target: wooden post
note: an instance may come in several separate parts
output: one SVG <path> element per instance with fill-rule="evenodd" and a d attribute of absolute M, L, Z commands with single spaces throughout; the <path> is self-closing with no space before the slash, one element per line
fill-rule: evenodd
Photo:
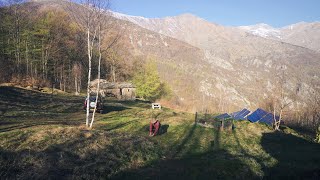
<path fill-rule="evenodd" d="M 195 116 L 195 123 L 197 123 L 197 119 L 198 115 L 196 111 Z"/>
<path fill-rule="evenodd" d="M 224 117 L 221 121 L 221 123 L 220 130 L 223 131 L 224 127 Z"/>

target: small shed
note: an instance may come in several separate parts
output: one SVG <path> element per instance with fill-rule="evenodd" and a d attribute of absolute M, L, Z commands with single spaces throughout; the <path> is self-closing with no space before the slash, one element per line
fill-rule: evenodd
<path fill-rule="evenodd" d="M 108 82 L 107 80 L 101 79 L 100 80 L 100 92 L 99 92 L 103 97 L 107 96 L 111 97 L 115 97 L 120 100 L 135 100 L 136 98 L 136 89 L 132 83 L 126 82 Z M 91 91 L 96 93 L 97 89 L 98 79 L 91 81 L 90 85 Z"/>

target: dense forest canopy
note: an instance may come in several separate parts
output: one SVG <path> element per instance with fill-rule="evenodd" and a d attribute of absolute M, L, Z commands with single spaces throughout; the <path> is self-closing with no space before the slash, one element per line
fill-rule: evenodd
<path fill-rule="evenodd" d="M 28 84 L 36 84 L 48 85 L 52 83 L 58 83 L 64 90 L 66 84 L 70 84 L 75 73 L 71 71 L 78 67 L 87 66 L 82 60 L 85 55 L 82 50 L 85 44 L 81 34 L 82 32 L 73 24 L 68 16 L 65 12 L 53 10 L 37 11 L 36 7 L 17 4 L 9 7 L 5 7 L 1 8 L 1 34 L 1 81 L 9 81 L 24 82 Z"/>
<path fill-rule="evenodd" d="M 150 72 L 150 68 L 145 70 L 149 66 L 144 66 L 144 58 L 131 56 L 126 51 L 120 41 L 121 33 L 116 21 L 110 19 L 107 13 L 100 17 L 104 25 L 100 39 L 91 32 L 89 33 L 92 40 L 92 60 L 89 65 L 87 48 L 88 49 L 87 37 L 85 12 L 90 12 L 78 4 L 64 2 L 58 6 L 43 6 L 39 3 L 18 0 L 1 4 L 0 12 L 1 16 L 0 23 L 0 83 L 9 82 L 24 86 L 49 87 L 58 88 L 64 91 L 79 93 L 84 92 L 88 82 L 88 71 L 91 74 L 90 80 L 95 80 L 98 76 L 98 70 L 101 70 L 99 77 L 113 82 L 126 81 L 134 81 L 143 85 L 138 87 L 138 96 L 148 100 L 155 100 L 167 95 L 170 91 L 169 87 L 164 83 L 160 79 L 155 62 L 154 63 L 155 67 L 151 70 L 153 74 L 152 78 L 149 78 L 138 81 L 139 77 L 148 77 L 142 72 Z M 145 82 L 154 90 L 151 92 L 144 92 Z M 98 65 L 100 52 L 102 53 L 101 58 L 101 69 Z M 101 51 L 98 47 L 101 42 Z"/>
<path fill-rule="evenodd" d="M 85 87 L 86 83 L 88 63 L 86 58 L 87 54 L 86 49 L 86 34 L 64 9 L 46 8 L 39 8 L 37 4 L 33 3 L 23 3 L 23 1 L 19 1 L 20 3 L 2 5 L 0 11 L 1 16 L 0 23 L 0 72 L 0 82 L 12 82 L 27 86 L 35 85 L 52 87 L 52 85 L 65 91 L 79 91 L 78 86 Z M 132 66 L 128 66 L 123 58 L 119 55 L 116 43 L 104 50 L 102 58 L 101 78 L 105 78 L 111 81 L 123 81 L 131 79 L 133 74 Z M 93 78 L 96 78 L 97 70 L 97 62 L 93 60 L 92 71 Z M 98 55 L 97 50 L 93 48 L 93 59 L 96 59 Z"/>

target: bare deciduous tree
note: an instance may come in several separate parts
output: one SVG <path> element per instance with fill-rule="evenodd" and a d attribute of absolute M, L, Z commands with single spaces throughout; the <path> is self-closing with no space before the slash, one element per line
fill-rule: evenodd
<path fill-rule="evenodd" d="M 90 125 L 90 128 L 92 128 L 95 116 L 95 115 L 97 108 L 98 101 L 100 89 L 100 85 L 101 71 L 101 67 L 102 51 L 101 45 L 102 37 L 102 28 L 103 24 L 100 20 L 99 22 L 98 27 L 98 51 L 99 55 L 98 60 L 98 80 L 96 96 L 95 106 L 92 117 Z"/>
<path fill-rule="evenodd" d="M 307 106 L 305 111 L 306 117 L 304 117 L 307 122 L 307 126 L 313 130 L 318 128 L 319 125 L 320 127 L 320 87 L 318 83 L 317 85 L 317 81 L 314 81 L 314 80 L 310 82 L 309 93 L 308 91 L 309 97 L 307 102 Z"/>
<path fill-rule="evenodd" d="M 96 96 L 96 105 L 99 97 L 100 85 L 101 70 L 102 50 L 102 43 L 107 23 L 109 19 L 107 15 L 108 11 L 106 11 L 109 6 L 109 1 L 105 0 L 81 0 L 77 1 L 82 5 L 77 7 L 71 0 L 68 7 L 74 20 L 76 21 L 80 28 L 81 28 L 86 32 L 87 42 L 88 67 L 87 95 L 86 120 L 86 126 L 91 128 L 93 124 L 96 111 L 96 107 L 94 109 L 92 116 L 91 122 L 89 126 L 89 112 L 90 108 L 89 106 L 91 89 L 90 85 L 92 73 L 92 64 L 94 52 L 96 48 L 98 55 L 98 82 Z M 111 46 L 112 42 L 109 46 Z"/>
<path fill-rule="evenodd" d="M 82 65 L 80 63 L 76 63 L 73 65 L 72 72 L 74 78 L 75 88 L 75 94 L 78 95 L 80 94 L 81 90 L 81 86 L 82 70 Z"/>
<path fill-rule="evenodd" d="M 278 73 L 276 79 L 275 88 L 273 92 L 273 96 L 272 101 L 273 99 L 273 106 L 272 108 L 273 110 L 274 128 L 275 130 L 279 130 L 281 122 L 283 118 L 283 114 L 284 110 L 288 107 L 293 103 L 293 99 L 289 97 L 292 97 L 287 89 L 286 84 L 287 86 L 287 77 L 285 73 L 285 67 L 284 69 L 282 65 L 281 68 Z M 278 118 L 277 116 L 278 114 Z"/>
<path fill-rule="evenodd" d="M 25 2 L 25 0 L 3 0 L 5 1 L 1 2 L 0 7 L 3 6 L 7 6 L 11 10 L 13 19 L 12 25 L 12 33 L 14 48 L 15 63 L 17 68 L 17 70 L 19 73 L 20 75 L 22 61 L 21 60 L 21 49 L 22 44 L 21 40 L 21 36 L 22 22 L 25 22 L 25 20 L 23 20 L 23 17 L 25 17 L 23 6 L 21 4 Z"/>

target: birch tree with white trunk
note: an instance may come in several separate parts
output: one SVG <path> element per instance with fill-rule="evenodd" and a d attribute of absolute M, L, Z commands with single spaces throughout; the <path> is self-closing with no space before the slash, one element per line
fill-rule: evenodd
<path fill-rule="evenodd" d="M 103 47 L 103 37 L 107 34 L 106 30 L 111 29 L 109 21 L 111 16 L 108 16 L 109 11 L 107 11 L 110 5 L 108 0 L 81 0 L 77 2 L 82 6 L 77 6 L 70 0 L 68 8 L 71 13 L 73 19 L 78 23 L 79 27 L 83 29 L 86 34 L 87 44 L 88 73 L 86 107 L 86 126 L 92 128 L 97 108 L 98 99 L 99 99 L 101 71 L 101 66 Z M 96 91 L 96 95 L 95 107 L 93 111 L 92 117 L 90 122 L 89 118 L 90 112 L 90 102 L 91 88 L 90 84 L 92 77 L 92 66 L 93 60 L 98 61 L 98 72 L 97 77 L 98 81 Z M 114 39 L 109 42 L 105 47 L 106 50 L 118 41 L 119 37 L 118 34 Z M 96 50 L 98 55 L 98 59 L 94 59 L 94 50 Z"/>
<path fill-rule="evenodd" d="M 295 98 L 289 98 L 292 97 L 292 96 L 288 90 L 288 88 L 286 87 L 288 79 L 285 72 L 285 67 L 284 69 L 282 65 L 279 71 L 278 69 L 278 73 L 277 75 L 275 84 L 275 88 L 273 92 L 273 111 L 274 129 L 276 130 L 280 130 L 280 126 L 283 119 L 283 114 L 284 110 L 290 106 L 294 101 L 292 100 Z"/>
<path fill-rule="evenodd" d="M 101 71 L 101 67 L 102 51 L 101 47 L 102 33 L 102 28 L 101 30 L 102 23 L 100 22 L 98 26 L 98 51 L 99 55 L 98 60 L 98 75 L 97 79 L 98 78 L 96 97 L 95 105 L 96 105 L 93 112 L 91 121 L 90 126 L 90 128 L 92 128 L 95 117 L 95 115 L 97 108 L 98 101 L 100 90 L 100 85 Z"/>

